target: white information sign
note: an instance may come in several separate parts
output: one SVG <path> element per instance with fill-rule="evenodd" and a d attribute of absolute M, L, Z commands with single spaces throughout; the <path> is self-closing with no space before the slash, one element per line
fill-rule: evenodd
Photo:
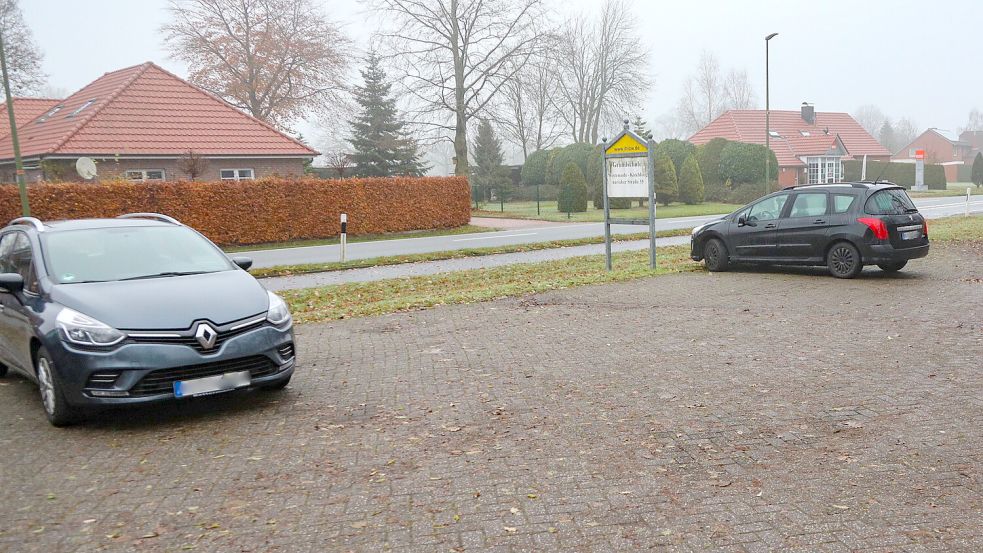
<path fill-rule="evenodd" d="M 608 197 L 629 198 L 644 198 L 649 196 L 648 165 L 647 155 L 636 157 L 614 158 L 607 159 L 607 175 Z"/>

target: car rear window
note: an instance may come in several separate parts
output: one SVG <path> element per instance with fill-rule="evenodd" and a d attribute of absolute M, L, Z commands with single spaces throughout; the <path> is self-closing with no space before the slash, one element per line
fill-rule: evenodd
<path fill-rule="evenodd" d="M 879 215 L 892 215 L 916 212 L 917 210 L 911 200 L 903 189 L 887 189 L 876 192 L 869 197 L 865 205 L 865 210 L 868 214 Z"/>

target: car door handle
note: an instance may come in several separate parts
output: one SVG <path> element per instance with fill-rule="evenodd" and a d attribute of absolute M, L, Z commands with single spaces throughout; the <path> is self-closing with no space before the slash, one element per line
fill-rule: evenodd
<path fill-rule="evenodd" d="M 776 226 L 778 225 L 774 223 L 770 223 L 764 226 L 766 227 L 763 228 L 770 229 L 778 227 Z"/>
<path fill-rule="evenodd" d="M 825 224 L 827 220 L 823 219 L 816 219 L 813 224 Z"/>

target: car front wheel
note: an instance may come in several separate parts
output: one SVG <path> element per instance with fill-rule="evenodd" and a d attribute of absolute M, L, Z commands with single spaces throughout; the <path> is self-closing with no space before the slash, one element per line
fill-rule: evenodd
<path fill-rule="evenodd" d="M 832 247 L 827 255 L 827 264 L 829 272 L 836 278 L 850 279 L 856 277 L 862 271 L 863 265 L 858 251 L 853 245 L 846 242 L 839 242 Z"/>
<path fill-rule="evenodd" d="M 902 262 L 890 263 L 886 263 L 878 264 L 878 267 L 883 271 L 887 273 L 893 273 L 899 271 L 907 265 L 907 261 L 900 261 Z"/>
<path fill-rule="evenodd" d="M 54 363 L 46 349 L 42 347 L 37 353 L 36 370 L 42 404 L 49 422 L 57 427 L 69 425 L 76 421 L 78 413 L 67 403 L 61 390 L 58 377 L 54 367 Z"/>
<path fill-rule="evenodd" d="M 717 272 L 726 271 L 729 264 L 728 255 L 725 246 L 721 240 L 716 238 L 712 238 L 706 244 L 704 248 L 704 257 L 707 269 L 712 272 Z"/>

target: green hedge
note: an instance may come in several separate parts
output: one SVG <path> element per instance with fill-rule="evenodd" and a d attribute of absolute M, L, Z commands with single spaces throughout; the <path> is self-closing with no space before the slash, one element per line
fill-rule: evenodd
<path fill-rule="evenodd" d="M 915 163 L 889 163 L 874 161 L 868 161 L 866 174 L 867 180 L 877 179 L 890 182 L 909 189 L 913 187 L 915 182 Z M 924 173 L 925 183 L 929 189 L 945 191 L 947 184 L 943 165 L 925 164 Z M 844 171 L 843 180 L 848 181 L 859 181 L 862 164 L 862 160 L 849 160 L 843 162 Z"/>

